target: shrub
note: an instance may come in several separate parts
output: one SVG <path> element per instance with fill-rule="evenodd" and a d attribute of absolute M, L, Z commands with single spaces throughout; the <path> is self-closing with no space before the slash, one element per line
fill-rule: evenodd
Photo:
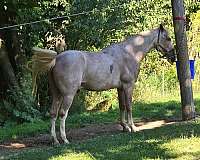
<path fill-rule="evenodd" d="M 31 80 L 31 75 L 29 74 L 25 74 L 24 76 L 20 78 L 20 85 L 19 87 L 15 87 L 9 90 L 7 90 L 7 97 L 1 102 L 0 103 L 0 115 L 3 121 L 7 120 L 19 122 L 29 121 L 29 122 L 34 120 L 34 119 L 40 115 L 36 104 L 31 92 L 32 91 Z"/>

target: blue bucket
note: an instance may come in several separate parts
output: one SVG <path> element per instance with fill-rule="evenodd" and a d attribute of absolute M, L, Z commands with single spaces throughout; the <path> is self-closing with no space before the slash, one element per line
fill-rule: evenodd
<path fill-rule="evenodd" d="M 191 79 L 194 79 L 195 74 L 195 70 L 194 63 L 195 65 L 195 60 L 189 60 L 190 71 L 191 75 Z M 176 61 L 176 66 L 177 72 L 178 74 L 179 61 Z"/>

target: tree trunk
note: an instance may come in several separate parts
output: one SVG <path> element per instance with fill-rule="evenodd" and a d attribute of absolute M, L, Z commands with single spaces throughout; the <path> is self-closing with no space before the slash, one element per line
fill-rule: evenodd
<path fill-rule="evenodd" d="M 18 54 L 20 50 L 20 46 L 19 44 L 17 30 L 11 29 L 6 29 L 4 30 L 0 30 L 0 69 L 2 73 L 2 75 L 0 79 L 0 91 L 4 93 L 5 94 L 6 89 L 14 86 L 18 86 L 18 82 L 15 76 L 18 70 L 17 71 L 17 66 L 15 58 L 17 54 Z M 17 11 L 10 9 L 12 10 L 5 9 L 4 6 L 0 5 L 1 12 L 0 13 L 0 19 L 1 23 L 0 25 L 1 27 L 4 26 L 11 24 L 15 24 L 16 12 Z"/>
<path fill-rule="evenodd" d="M 5 48 L 2 40 L 0 38 L 1 43 L 0 41 L 0 67 L 1 69 L 4 82 L 6 83 L 8 87 L 17 86 L 18 83 L 17 82 L 12 66 L 8 57 L 8 53 Z"/>
<path fill-rule="evenodd" d="M 174 25 L 174 29 L 176 41 L 177 51 L 177 57 L 179 62 L 178 65 L 179 65 L 178 70 L 178 75 L 179 79 L 181 96 L 182 110 L 182 118 L 183 120 L 187 120 L 195 118 L 195 110 L 193 98 L 192 84 L 190 79 L 191 75 L 189 65 L 189 60 L 187 42 L 185 23 L 186 18 L 185 17 L 185 11 L 184 7 L 183 0 L 171 0 L 172 4 L 173 19 Z"/>

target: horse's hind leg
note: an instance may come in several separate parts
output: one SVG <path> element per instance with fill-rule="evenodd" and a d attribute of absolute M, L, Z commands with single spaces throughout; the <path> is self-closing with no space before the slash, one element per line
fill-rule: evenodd
<path fill-rule="evenodd" d="M 59 142 L 56 136 L 55 125 L 58 113 L 58 111 L 62 102 L 62 98 L 58 90 L 55 85 L 52 75 L 51 71 L 48 75 L 49 79 L 50 90 L 51 90 L 53 101 L 52 100 L 52 105 L 50 110 L 51 120 L 51 136 L 53 137 L 54 143 L 55 144 L 59 144 Z"/>
<path fill-rule="evenodd" d="M 59 140 L 58 142 L 56 135 L 55 126 L 56 121 L 59 108 L 62 101 L 62 97 L 60 97 L 57 95 L 53 95 L 53 99 L 52 106 L 50 111 L 51 119 L 51 136 L 53 137 L 54 143 L 55 144 L 59 144 Z"/>
<path fill-rule="evenodd" d="M 73 101 L 73 99 L 75 95 L 76 92 L 71 93 L 69 95 L 69 93 L 64 95 L 63 98 L 62 104 L 59 111 L 60 121 L 60 131 L 61 137 L 65 144 L 68 144 L 69 142 L 66 137 L 65 128 L 65 121 L 67 117 L 69 109 Z"/>

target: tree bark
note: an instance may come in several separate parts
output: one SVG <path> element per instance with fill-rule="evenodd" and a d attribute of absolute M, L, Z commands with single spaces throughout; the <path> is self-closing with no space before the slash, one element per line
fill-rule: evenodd
<path fill-rule="evenodd" d="M 7 85 L 9 87 L 18 86 L 18 84 L 13 70 L 12 66 L 8 57 L 8 53 L 5 48 L 2 40 L 0 38 L 0 67 L 2 72 L 2 76 L 4 81 Z"/>
<path fill-rule="evenodd" d="M 17 69 L 17 65 L 15 59 L 16 55 L 19 53 L 20 49 L 20 47 L 18 39 L 17 30 L 14 30 L 7 29 L 3 30 L 0 30 L 0 68 L 2 75 L 1 73 L 0 84 L 0 91 L 4 93 L 5 94 L 6 89 L 10 88 L 14 86 L 18 86 L 18 82 L 15 76 L 18 70 Z M 0 19 L 1 23 L 0 26 L 4 26 L 15 23 L 16 14 L 16 10 L 13 10 L 5 9 L 4 6 L 0 5 L 1 12 L 0 13 Z"/>
<path fill-rule="evenodd" d="M 189 60 L 187 42 L 185 23 L 186 18 L 185 17 L 185 12 L 183 0 L 171 0 L 172 5 L 172 9 L 174 26 L 174 32 L 175 32 L 177 56 L 179 62 L 178 65 L 179 65 L 178 70 L 178 75 L 179 79 L 181 96 L 182 110 L 182 118 L 183 120 L 187 120 L 195 118 L 195 110 L 193 98 L 192 84 L 190 79 L 191 75 L 189 65 Z"/>

